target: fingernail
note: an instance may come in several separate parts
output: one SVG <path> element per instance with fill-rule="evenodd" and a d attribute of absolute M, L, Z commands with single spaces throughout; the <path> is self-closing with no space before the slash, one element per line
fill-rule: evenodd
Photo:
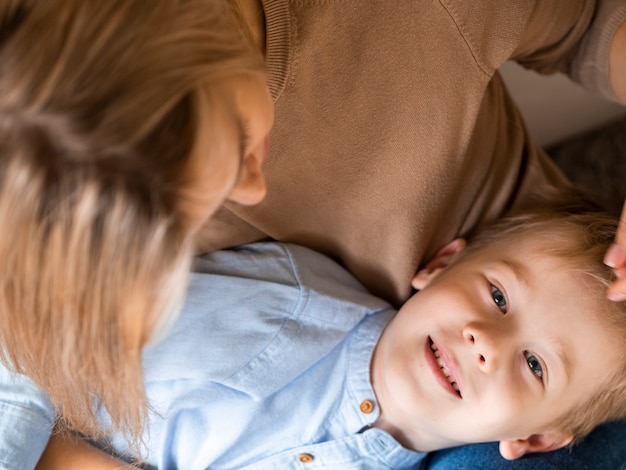
<path fill-rule="evenodd" d="M 603 261 L 608 267 L 614 268 L 619 265 L 623 264 L 626 259 L 626 249 L 624 246 L 617 244 L 612 244 L 606 253 Z"/>
<path fill-rule="evenodd" d="M 609 293 L 607 296 L 609 300 L 616 302 L 619 302 L 626 301 L 626 294 L 619 292 L 612 292 L 614 293 Z"/>

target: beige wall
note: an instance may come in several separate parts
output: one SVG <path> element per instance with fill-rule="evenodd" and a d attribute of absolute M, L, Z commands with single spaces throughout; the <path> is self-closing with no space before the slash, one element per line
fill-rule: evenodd
<path fill-rule="evenodd" d="M 585 91 L 578 85 L 573 83 L 563 75 L 545 77 L 524 69 L 515 63 L 506 63 L 501 70 L 503 76 L 514 98 L 518 104 L 529 128 L 536 140 L 543 145 L 549 145 L 558 142 L 571 136 L 599 126 L 606 122 L 621 116 L 626 116 L 626 107 L 604 100 Z"/>

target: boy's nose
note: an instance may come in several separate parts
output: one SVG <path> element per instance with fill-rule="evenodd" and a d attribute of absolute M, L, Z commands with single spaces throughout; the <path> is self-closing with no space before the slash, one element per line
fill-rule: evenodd
<path fill-rule="evenodd" d="M 478 323 L 470 323 L 463 329 L 463 335 L 466 343 L 470 348 L 472 356 L 476 361 L 479 368 L 485 372 L 490 372 L 496 369 L 504 353 L 503 348 L 506 343 L 504 336 L 497 328 Z"/>

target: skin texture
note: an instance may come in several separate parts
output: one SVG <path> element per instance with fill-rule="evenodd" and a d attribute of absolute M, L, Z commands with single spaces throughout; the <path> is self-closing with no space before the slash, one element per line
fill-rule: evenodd
<path fill-rule="evenodd" d="M 187 206 L 183 208 L 193 221 L 192 228 L 197 229 L 210 217 L 225 199 L 244 205 L 258 204 L 266 195 L 266 185 L 262 170 L 262 165 L 269 150 L 269 135 L 274 119 L 274 108 L 264 77 L 251 74 L 224 78 L 216 83 L 211 83 L 210 89 L 202 97 L 200 112 L 200 124 L 197 134 L 195 147 L 190 159 L 188 170 L 189 183 L 183 193 Z"/>
<path fill-rule="evenodd" d="M 81 470 L 88 468 L 92 470 L 118 470 L 135 468 L 109 456 L 85 442 L 80 438 L 66 434 L 53 434 L 45 451 L 36 468 L 40 470 L 50 469 Z"/>
<path fill-rule="evenodd" d="M 500 451 L 504 458 L 515 459 L 529 452 L 553 450 L 571 442 L 572 436 L 550 425 L 601 386 L 606 373 L 598 364 L 619 363 L 621 341 L 599 322 L 593 298 L 581 277 L 563 261 L 543 254 L 544 248 L 537 240 L 520 239 L 499 243 L 462 258 L 446 267 L 463 248 L 464 242 L 457 240 L 443 248 L 432 262 L 414 278 L 413 286 L 420 291 L 405 303 L 383 334 L 373 356 L 372 379 L 382 414 L 376 425 L 390 432 L 407 447 L 422 451 L 429 451 L 468 443 L 500 441 Z M 436 355 L 440 358 L 452 380 L 442 375 Z M 451 385 L 451 380 L 461 389 L 459 395 Z M 437 354 L 430 347 L 431 341 L 438 348 Z"/>

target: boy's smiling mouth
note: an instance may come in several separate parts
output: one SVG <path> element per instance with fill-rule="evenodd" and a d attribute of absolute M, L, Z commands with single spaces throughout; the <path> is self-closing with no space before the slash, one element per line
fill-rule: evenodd
<path fill-rule="evenodd" d="M 446 364 L 449 360 L 442 355 L 437 346 L 429 336 L 426 343 L 426 354 L 427 360 L 438 382 L 446 389 L 460 398 L 463 398 L 458 383 L 451 370 L 451 366 Z"/>

